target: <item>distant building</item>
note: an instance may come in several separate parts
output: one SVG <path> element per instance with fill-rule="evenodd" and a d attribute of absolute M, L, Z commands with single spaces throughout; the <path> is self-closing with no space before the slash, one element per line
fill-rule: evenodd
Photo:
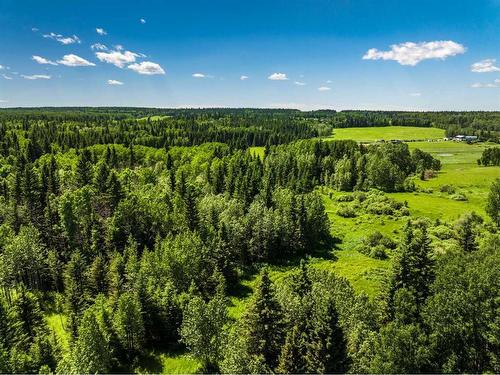
<path fill-rule="evenodd" d="M 463 135 L 455 135 L 457 136 L 453 137 L 453 141 L 464 142 L 474 142 L 478 141 L 478 137 L 477 136 Z"/>

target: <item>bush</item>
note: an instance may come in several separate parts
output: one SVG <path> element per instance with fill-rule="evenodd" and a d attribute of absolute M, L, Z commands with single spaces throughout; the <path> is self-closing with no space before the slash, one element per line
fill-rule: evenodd
<path fill-rule="evenodd" d="M 337 215 L 346 218 L 353 218 L 357 216 L 355 210 L 351 207 L 347 205 L 341 205 L 337 210 Z"/>
<path fill-rule="evenodd" d="M 405 192 L 410 192 L 415 191 L 416 187 L 414 180 L 410 177 L 406 178 L 403 184 L 403 188 Z"/>
<path fill-rule="evenodd" d="M 339 196 L 335 199 L 339 202 L 351 202 L 356 198 L 351 194 L 344 194 Z"/>
<path fill-rule="evenodd" d="M 452 195 L 450 198 L 456 201 L 467 201 L 468 199 L 464 194 L 460 193 L 455 193 L 457 194 Z"/>
<path fill-rule="evenodd" d="M 363 254 L 376 259 L 387 259 L 387 250 L 393 250 L 397 247 L 397 243 L 389 237 L 385 236 L 379 231 L 375 231 L 370 234 L 362 240 L 362 243 L 358 246 L 357 250 Z"/>
<path fill-rule="evenodd" d="M 455 193 L 455 187 L 452 185 L 444 184 L 446 185 L 441 185 L 440 190 L 440 192 L 444 193 L 453 194 Z"/>

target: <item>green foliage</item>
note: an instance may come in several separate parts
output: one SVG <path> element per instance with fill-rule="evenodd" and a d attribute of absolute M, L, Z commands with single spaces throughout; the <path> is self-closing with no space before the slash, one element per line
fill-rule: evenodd
<path fill-rule="evenodd" d="M 76 109 L 16 109 L 0 112 L 0 372 L 39 373 L 223 372 L 232 373 L 498 372 L 498 324 L 496 316 L 498 240 L 495 226 L 481 219 L 485 209 L 497 223 L 495 183 L 487 200 L 489 185 L 498 175 L 492 151 L 484 152 L 485 168 L 476 165 L 485 143 L 427 142 L 358 144 L 369 138 L 436 139 L 444 134 L 430 125 L 446 128 L 449 135 L 462 130 L 485 138 L 497 138 L 496 113 L 432 113 L 356 112 L 230 109 L 200 110 L 84 108 Z M 363 139 L 324 141 L 316 137 L 331 135 L 331 129 L 358 125 L 371 128 L 344 130 Z M 408 222 L 398 249 L 392 240 Z M 419 216 L 428 216 L 437 222 L 414 220 Z M 342 128 L 333 137 L 342 137 Z"/>
<path fill-rule="evenodd" d="M 222 290 L 206 303 L 200 296 L 192 296 L 184 310 L 183 321 L 180 329 L 181 339 L 191 351 L 193 355 L 200 360 L 205 370 L 216 369 L 219 362 L 222 356 L 222 349 L 224 341 L 223 327 L 227 322 L 227 311 L 226 307 L 227 303 Z"/>
<path fill-rule="evenodd" d="M 500 178 L 497 178 L 492 184 L 488 195 L 487 202 L 486 211 L 496 225 L 500 227 Z"/>
<path fill-rule="evenodd" d="M 140 301 L 135 293 L 125 292 L 119 297 L 113 319 L 114 328 L 118 337 L 119 342 L 129 355 L 143 350 L 143 344 L 145 339 L 144 334 L 145 334 L 144 325 Z"/>

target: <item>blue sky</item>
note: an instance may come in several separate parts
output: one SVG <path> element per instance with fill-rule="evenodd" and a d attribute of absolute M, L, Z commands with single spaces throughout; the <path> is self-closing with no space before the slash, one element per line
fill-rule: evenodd
<path fill-rule="evenodd" d="M 155 1 L 58 1 L 0 0 L 0 106 L 98 106 L 203 107 L 221 106 L 238 107 L 267 107 L 409 110 L 500 110 L 500 0 L 432 0 L 351 0 Z"/>

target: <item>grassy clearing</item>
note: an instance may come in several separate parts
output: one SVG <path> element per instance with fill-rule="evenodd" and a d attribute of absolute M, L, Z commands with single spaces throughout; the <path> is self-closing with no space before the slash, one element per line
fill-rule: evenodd
<path fill-rule="evenodd" d="M 150 353 L 140 361 L 138 368 L 134 369 L 134 373 L 153 373 L 176 374 L 195 374 L 200 372 L 201 368 L 201 364 L 195 358 L 183 351 L 175 350 L 171 351 L 161 352 L 154 351 Z"/>
<path fill-rule="evenodd" d="M 443 129 L 418 127 L 411 127 L 392 126 L 388 127 L 373 127 L 333 129 L 333 135 L 324 139 L 346 140 L 349 139 L 355 140 L 359 142 L 372 142 L 380 140 L 417 140 L 442 139 L 445 133 Z"/>
<path fill-rule="evenodd" d="M 149 118 L 152 121 L 156 121 L 164 119 L 171 117 L 172 116 L 162 115 L 154 115 L 152 116 L 139 118 L 138 120 L 142 120 L 147 121 Z"/>
<path fill-rule="evenodd" d="M 61 348 L 65 353 L 69 348 L 69 335 L 65 328 L 67 325 L 67 317 L 63 314 L 55 313 L 51 314 L 47 315 L 46 314 L 45 319 L 49 328 L 55 335 L 58 341 L 61 346 Z"/>
<path fill-rule="evenodd" d="M 258 156 L 262 159 L 264 159 L 264 153 L 265 147 L 261 146 L 255 146 L 249 148 L 250 151 L 253 156 Z"/>

